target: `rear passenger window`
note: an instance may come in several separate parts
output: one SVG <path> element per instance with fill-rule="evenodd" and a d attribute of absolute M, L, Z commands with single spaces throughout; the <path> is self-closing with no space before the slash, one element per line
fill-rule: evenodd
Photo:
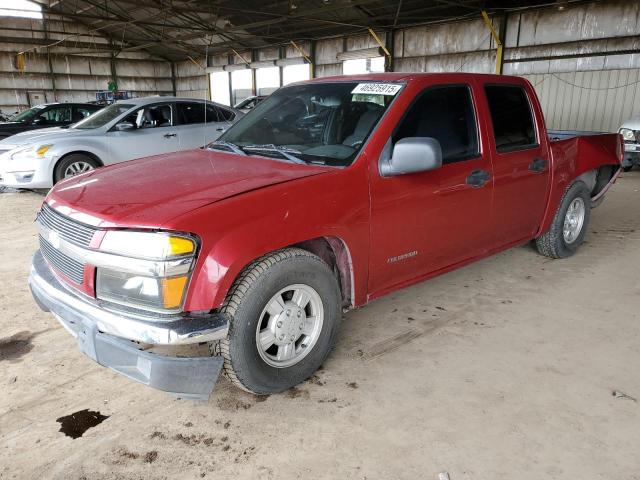
<path fill-rule="evenodd" d="M 463 85 L 432 87 L 424 91 L 410 108 L 393 137 L 394 144 L 400 139 L 408 137 L 431 137 L 439 140 L 443 153 L 443 164 L 467 160 L 479 156 L 478 139 L 476 123 L 470 89 Z"/>
<path fill-rule="evenodd" d="M 231 121 L 235 118 L 235 113 L 232 111 L 227 110 L 223 108 L 212 106 L 211 106 L 207 108 L 215 109 L 218 113 L 219 117 L 219 121 Z"/>
<path fill-rule="evenodd" d="M 189 124 L 204 123 L 229 121 L 233 119 L 234 113 L 211 104 L 206 104 L 206 108 L 204 102 L 200 103 L 194 103 L 180 102 L 177 104 L 178 114 L 181 120 L 181 124 Z"/>
<path fill-rule="evenodd" d="M 506 152 L 534 147 L 537 143 L 532 112 L 525 90 L 521 86 L 489 85 L 485 88 L 492 120 L 497 152 Z"/>
<path fill-rule="evenodd" d="M 204 103 L 189 103 L 181 102 L 177 104 L 178 116 L 180 119 L 180 124 L 190 124 L 205 123 L 205 107 Z"/>

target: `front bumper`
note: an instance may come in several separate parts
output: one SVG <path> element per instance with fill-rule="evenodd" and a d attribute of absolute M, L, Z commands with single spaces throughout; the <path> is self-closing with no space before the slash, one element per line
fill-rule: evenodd
<path fill-rule="evenodd" d="M 51 188 L 53 185 L 53 167 L 57 159 L 47 157 L 40 159 L 23 159 L 13 160 L 6 153 L 0 156 L 0 185 L 16 188 L 24 188 L 28 189 L 37 188 Z"/>
<path fill-rule="evenodd" d="M 640 143 L 625 142 L 624 146 L 625 150 L 624 158 L 622 163 L 623 167 L 640 166 Z"/>
<path fill-rule="evenodd" d="M 213 389 L 222 368 L 223 358 L 218 356 L 190 357 L 166 356 L 143 350 L 143 348 L 165 345 L 183 345 L 220 340 L 227 335 L 228 321 L 220 315 L 211 315 L 204 317 L 181 317 L 168 320 L 160 320 L 113 312 L 104 309 L 100 305 L 73 293 L 58 280 L 39 251 L 34 255 L 29 279 L 29 283 L 34 299 L 42 310 L 51 312 L 76 339 L 80 350 L 98 363 L 139 382 L 183 398 L 207 399 Z"/>

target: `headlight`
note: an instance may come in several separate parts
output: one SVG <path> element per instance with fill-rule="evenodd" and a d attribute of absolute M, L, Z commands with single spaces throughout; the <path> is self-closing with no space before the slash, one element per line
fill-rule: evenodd
<path fill-rule="evenodd" d="M 46 144 L 48 145 L 43 145 L 36 148 L 35 147 L 35 152 L 37 157 L 42 158 L 49 149 L 53 147 L 53 145 L 51 144 Z"/>
<path fill-rule="evenodd" d="M 100 245 L 100 250 L 106 252 L 127 256 L 139 258 L 147 258 L 163 260 L 184 255 L 194 254 L 195 250 L 195 242 L 190 238 L 183 236 L 173 235 L 165 233 L 139 232 L 133 231 L 108 231 L 105 235 Z"/>
<path fill-rule="evenodd" d="M 170 278 L 159 278 L 134 275 L 103 268 L 97 268 L 96 288 L 97 298 L 120 304 L 154 311 L 167 312 L 174 311 L 181 306 L 188 281 L 188 275 Z"/>
<path fill-rule="evenodd" d="M 621 128 L 619 132 L 623 137 L 624 140 L 629 141 L 635 141 L 636 137 L 635 138 L 635 133 L 633 130 L 625 128 Z"/>
<path fill-rule="evenodd" d="M 31 146 L 17 149 L 11 154 L 11 158 L 13 159 L 21 157 L 38 158 L 43 158 L 47 151 L 53 147 L 53 144 L 47 144 L 45 145 L 35 146 Z"/>
<path fill-rule="evenodd" d="M 197 248 L 196 240 L 188 236 L 165 233 L 126 231 L 107 231 L 98 249 L 102 252 L 118 255 L 120 258 L 117 263 L 121 265 L 121 269 L 114 263 L 113 268 L 103 265 L 97 268 L 96 277 L 96 298 L 127 306 L 163 313 L 172 313 L 180 310 L 183 302 Z M 149 267 L 147 274 L 124 271 L 128 265 L 140 265 L 141 262 Z"/>

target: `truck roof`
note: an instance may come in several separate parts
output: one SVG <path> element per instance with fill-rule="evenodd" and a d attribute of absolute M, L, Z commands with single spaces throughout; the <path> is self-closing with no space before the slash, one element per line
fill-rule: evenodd
<path fill-rule="evenodd" d="M 503 79 L 507 78 L 516 79 L 521 77 L 506 75 L 500 75 L 480 73 L 454 72 L 424 73 L 392 72 L 386 72 L 384 73 L 371 73 L 355 75 L 344 75 L 316 78 L 312 79 L 307 82 L 299 82 L 302 83 L 311 83 L 331 81 L 405 81 L 409 81 L 415 79 L 430 77 L 448 77 L 455 76 L 459 78 L 490 78 Z"/>

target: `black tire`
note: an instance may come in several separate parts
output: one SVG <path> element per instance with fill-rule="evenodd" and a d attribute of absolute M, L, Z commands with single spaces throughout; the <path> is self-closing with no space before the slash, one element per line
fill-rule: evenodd
<path fill-rule="evenodd" d="M 62 158 L 57 164 L 54 171 L 54 184 L 57 183 L 65 178 L 65 173 L 68 167 L 74 164 L 83 163 L 90 165 L 93 170 L 101 165 L 95 159 L 87 155 L 81 154 L 71 154 Z"/>
<path fill-rule="evenodd" d="M 626 166 L 622 168 L 623 170 L 623 172 L 628 172 L 632 170 L 633 169 L 633 165 L 629 166 Z"/>
<path fill-rule="evenodd" d="M 228 316 L 230 323 L 227 338 L 212 345 L 212 353 L 224 357 L 224 373 L 235 385 L 246 391 L 256 394 L 270 394 L 284 391 L 306 380 L 322 365 L 333 347 L 341 319 L 341 297 L 337 280 L 328 265 L 318 257 L 302 249 L 290 248 L 272 253 L 260 258 L 248 266 L 232 285 L 221 311 Z M 309 352 L 297 363 L 291 366 L 280 368 L 269 365 L 258 352 L 256 333 L 261 314 L 269 301 L 281 290 L 293 284 L 302 284 L 310 286 L 319 294 L 324 312 L 324 318 L 319 336 Z"/>
<path fill-rule="evenodd" d="M 591 205 L 590 191 L 584 182 L 580 181 L 576 181 L 567 189 L 560 203 L 560 205 L 555 215 L 549 231 L 536 239 L 536 245 L 538 250 L 541 254 L 551 258 L 565 258 L 574 254 L 579 248 L 583 241 L 587 231 L 590 217 Z M 566 243 L 563 233 L 564 222 L 567 211 L 572 202 L 579 197 L 583 200 L 585 209 L 584 214 L 584 218 L 581 229 L 576 239 L 570 243 Z"/>

